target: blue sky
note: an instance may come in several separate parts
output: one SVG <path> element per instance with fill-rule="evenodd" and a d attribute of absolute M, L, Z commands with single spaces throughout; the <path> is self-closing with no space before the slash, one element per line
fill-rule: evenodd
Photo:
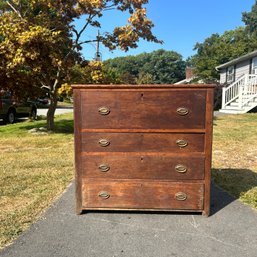
<path fill-rule="evenodd" d="M 194 54 L 193 47 L 198 42 L 202 42 L 213 33 L 217 33 L 222 34 L 225 30 L 230 30 L 243 25 L 242 19 L 242 12 L 246 11 L 250 11 L 252 6 L 256 0 L 215 0 L 211 1 L 205 0 L 150 0 L 146 6 L 148 13 L 148 17 L 154 22 L 155 26 L 153 30 L 154 34 L 160 39 L 164 41 L 163 45 L 151 43 L 144 41 L 140 41 L 138 48 L 129 51 L 125 53 L 118 50 L 111 52 L 101 45 L 100 48 L 103 60 L 120 56 L 131 55 L 135 55 L 144 52 L 150 52 L 162 48 L 166 50 L 172 50 L 181 54 L 184 59 Z M 120 13 L 116 11 L 111 11 L 105 13 L 102 19 L 102 27 L 100 33 L 108 31 L 119 25 L 124 25 L 128 17 L 125 13 Z M 83 50 L 84 57 L 89 60 L 94 57 L 95 49 L 94 44 L 86 44 Z M 98 31 L 89 29 L 85 32 L 83 40 L 93 39 Z M 81 26 L 83 18 L 75 24 Z"/>

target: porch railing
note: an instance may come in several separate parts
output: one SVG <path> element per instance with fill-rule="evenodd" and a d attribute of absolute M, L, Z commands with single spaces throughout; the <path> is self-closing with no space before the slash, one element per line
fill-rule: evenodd
<path fill-rule="evenodd" d="M 223 88 L 222 97 L 222 110 L 232 102 L 238 99 L 238 109 L 243 109 L 241 108 L 245 106 L 257 96 L 257 75 L 251 74 L 246 74 L 242 76 L 229 86 Z"/>

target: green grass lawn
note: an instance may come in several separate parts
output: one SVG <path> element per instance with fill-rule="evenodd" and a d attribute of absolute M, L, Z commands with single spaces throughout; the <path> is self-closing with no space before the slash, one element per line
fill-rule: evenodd
<path fill-rule="evenodd" d="M 213 166 L 212 177 L 214 182 L 241 201 L 249 205 L 257 210 L 257 113 L 247 113 L 249 114 L 237 115 L 229 115 L 220 117 L 214 121 L 213 148 L 213 159 L 212 168 Z"/>
<path fill-rule="evenodd" d="M 56 133 L 48 134 L 36 135 L 28 133 L 31 128 L 45 126 L 45 120 L 30 122 L 20 122 L 13 125 L 0 126 L 0 158 L 1 162 L 0 179 L 0 248 L 9 243 L 19 235 L 34 221 L 39 217 L 43 210 L 50 206 L 53 201 L 62 193 L 73 178 L 74 169 L 73 162 L 73 118 L 71 113 L 66 115 L 61 115 L 56 117 Z M 220 186 L 240 200 L 254 208 L 257 209 L 257 113 L 253 114 L 235 115 L 220 117 L 214 121 L 213 164 L 212 179 Z"/>
<path fill-rule="evenodd" d="M 27 122 L 20 122 L 13 125 L 0 126 L 0 158 L 1 162 L 0 181 L 0 247 L 2 247 L 10 242 L 22 232 L 34 221 L 38 218 L 42 211 L 48 207 L 64 190 L 71 181 L 73 177 L 73 121 L 72 114 L 59 116 L 56 120 L 57 129 L 56 133 L 44 135 L 32 134 L 27 131 L 35 127 L 40 127 L 45 126 L 45 121 Z"/>

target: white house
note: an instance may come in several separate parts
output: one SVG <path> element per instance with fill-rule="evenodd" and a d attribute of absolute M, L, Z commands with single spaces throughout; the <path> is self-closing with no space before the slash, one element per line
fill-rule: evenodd
<path fill-rule="evenodd" d="M 220 84 L 224 85 L 222 95 L 222 107 L 221 112 L 230 113 L 245 113 L 249 111 L 257 106 L 257 50 L 218 66 L 216 68 L 220 73 Z"/>

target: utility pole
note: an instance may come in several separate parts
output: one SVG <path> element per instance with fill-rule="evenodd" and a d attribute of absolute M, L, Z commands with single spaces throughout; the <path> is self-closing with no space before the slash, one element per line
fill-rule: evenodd
<path fill-rule="evenodd" d="M 96 44 L 96 48 L 95 61 L 101 61 L 102 57 L 101 59 L 101 54 L 99 50 L 100 42 L 100 33 L 98 29 L 98 32 Z"/>

